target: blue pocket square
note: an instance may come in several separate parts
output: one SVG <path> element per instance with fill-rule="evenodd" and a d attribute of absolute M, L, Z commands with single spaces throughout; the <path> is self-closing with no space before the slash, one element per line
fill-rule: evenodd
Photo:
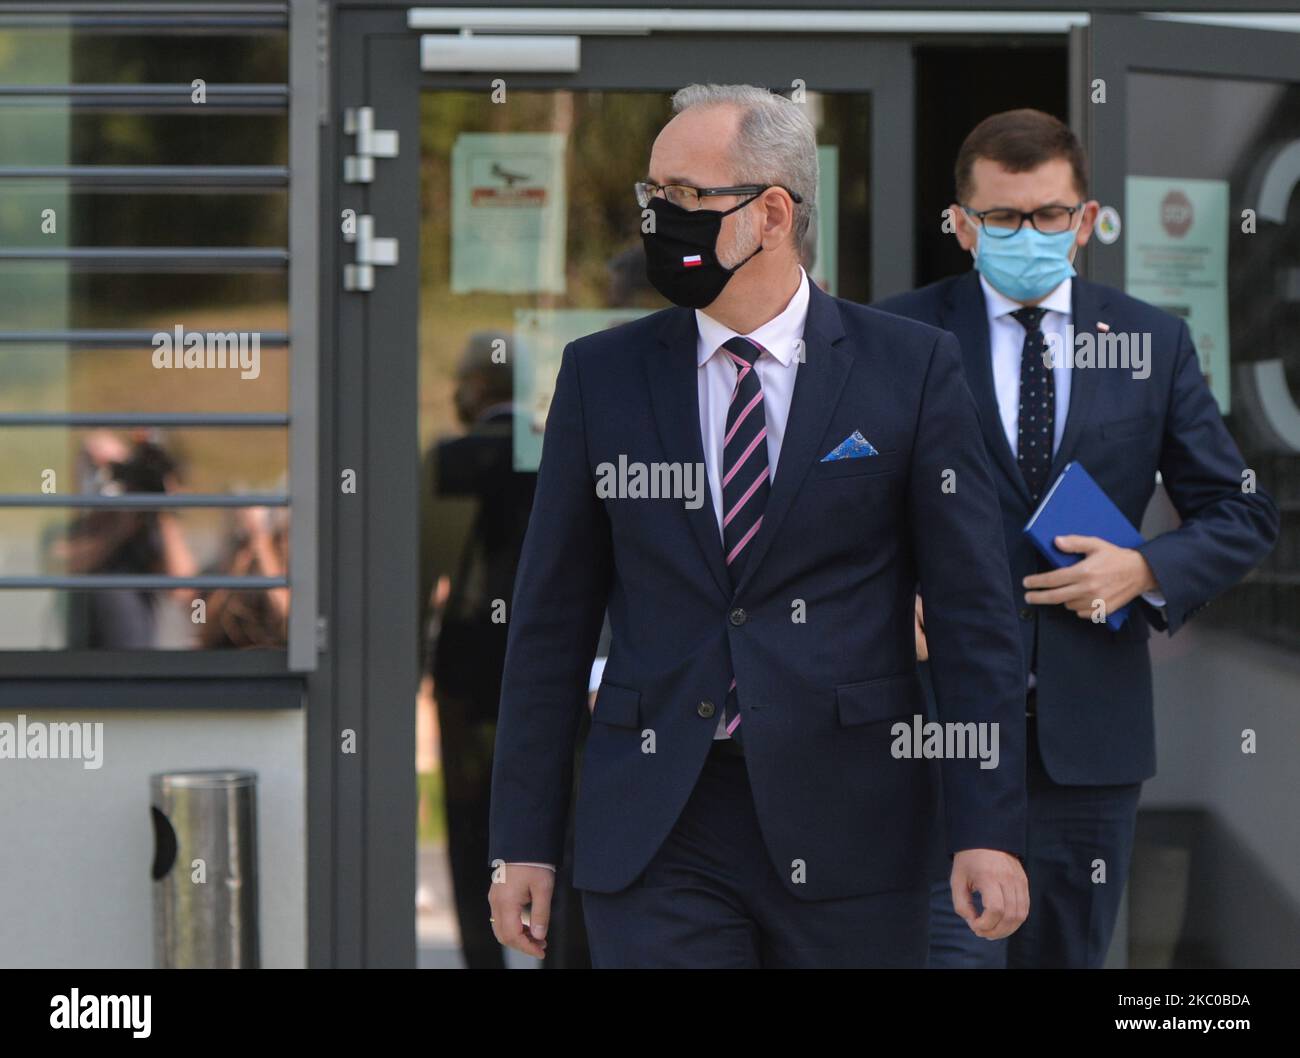
<path fill-rule="evenodd" d="M 821 459 L 822 462 L 879 455 L 877 451 L 873 445 L 863 437 L 860 431 L 856 430 L 835 448 Z"/>

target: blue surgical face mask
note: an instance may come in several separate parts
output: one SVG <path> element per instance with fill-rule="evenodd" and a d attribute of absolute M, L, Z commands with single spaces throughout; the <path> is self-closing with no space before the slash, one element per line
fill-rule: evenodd
<path fill-rule="evenodd" d="M 975 266 L 999 292 L 1016 301 L 1033 301 L 1045 296 L 1067 278 L 1077 275 L 1070 259 L 1070 252 L 1075 243 L 1076 231 L 1072 228 L 1064 232 L 1044 234 L 1026 224 L 1012 236 L 998 239 L 987 236 L 982 230 L 977 233 L 977 246 L 974 252 Z"/>

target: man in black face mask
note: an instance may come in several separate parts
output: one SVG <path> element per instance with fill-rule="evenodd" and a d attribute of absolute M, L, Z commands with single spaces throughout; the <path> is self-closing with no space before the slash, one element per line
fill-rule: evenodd
<path fill-rule="evenodd" d="M 1029 902 L 1020 856 L 1024 834 L 1021 655 L 994 490 L 952 335 L 830 297 L 809 282 L 798 253 L 812 216 L 817 179 L 815 133 L 801 107 L 754 86 L 693 86 L 676 93 L 674 118 L 655 141 L 647 179 L 636 186 L 650 283 L 679 306 L 576 341 L 565 350 L 549 412 L 536 494 L 512 603 L 493 778 L 490 906 L 498 940 L 535 956 L 543 952 L 564 828 L 572 745 L 605 607 L 613 636 L 585 750 L 577 809 L 574 870 L 597 967 L 923 966 L 927 947 L 927 840 L 940 766 L 928 748 L 910 624 L 917 583 L 925 593 L 940 720 L 963 732 L 965 748 L 942 759 L 955 905 L 979 936 L 1005 937 L 1023 922 Z"/>

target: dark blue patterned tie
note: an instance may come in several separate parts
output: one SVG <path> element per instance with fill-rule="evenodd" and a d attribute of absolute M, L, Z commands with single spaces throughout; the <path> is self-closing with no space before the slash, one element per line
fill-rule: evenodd
<path fill-rule="evenodd" d="M 1024 329 L 1025 337 L 1021 355 L 1017 445 L 1017 461 L 1034 503 L 1038 502 L 1047 483 L 1053 455 L 1055 398 L 1053 371 L 1044 361 L 1045 338 L 1040 325 L 1046 310 L 1040 307 L 1024 307 L 1010 314 Z"/>

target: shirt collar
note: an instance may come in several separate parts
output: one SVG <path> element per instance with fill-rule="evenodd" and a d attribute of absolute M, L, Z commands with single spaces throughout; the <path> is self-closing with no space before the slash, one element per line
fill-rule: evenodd
<path fill-rule="evenodd" d="M 775 317 L 743 337 L 750 339 L 774 356 L 784 367 L 788 367 L 795 356 L 796 345 L 803 337 L 810 295 L 808 277 L 801 265 L 799 285 L 784 309 Z M 695 310 L 699 339 L 697 350 L 697 364 L 702 367 L 727 340 L 739 334 L 700 310 Z"/>
<path fill-rule="evenodd" d="M 1025 307 L 997 291 L 981 273 L 979 277 L 984 292 L 988 315 L 990 322 Z M 1072 278 L 1068 277 L 1040 302 L 1038 307 L 1059 313 L 1067 318 L 1071 316 Z"/>

